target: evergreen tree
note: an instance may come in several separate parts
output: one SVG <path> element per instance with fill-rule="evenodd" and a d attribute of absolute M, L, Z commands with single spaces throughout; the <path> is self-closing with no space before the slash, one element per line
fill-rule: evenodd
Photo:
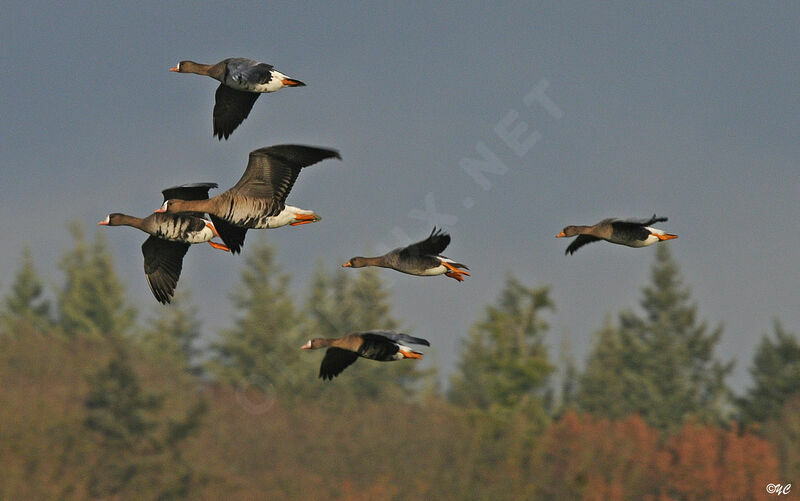
<path fill-rule="evenodd" d="M 87 413 L 84 425 L 97 441 L 100 451 L 89 477 L 89 492 L 93 497 L 114 498 L 118 496 L 158 499 L 170 499 L 187 496 L 198 479 L 192 468 L 182 457 L 181 444 L 197 427 L 206 409 L 203 400 L 191 408 L 181 420 L 175 421 L 162 416 L 163 396 L 144 392 L 124 349 L 118 348 L 106 367 L 89 377 L 89 389 L 85 402 Z"/>
<path fill-rule="evenodd" d="M 83 227 L 76 223 L 72 223 L 70 228 L 75 240 L 74 248 L 65 254 L 59 265 L 66 275 L 66 282 L 59 296 L 59 324 L 68 335 L 82 335 L 96 337 L 122 335 L 132 326 L 135 318 L 135 309 L 126 305 L 124 290 L 114 270 L 113 261 L 107 248 L 103 234 L 99 231 L 91 246 L 86 242 Z"/>
<path fill-rule="evenodd" d="M 454 403 L 485 409 L 493 407 L 512 409 L 522 404 L 531 405 L 541 411 L 543 399 L 547 396 L 547 381 L 553 369 L 548 360 L 544 342 L 545 333 L 549 327 L 542 317 L 543 312 L 554 309 L 547 287 L 536 289 L 528 288 L 509 275 L 496 305 L 487 307 L 484 319 L 473 326 L 462 353 L 457 372 L 453 377 L 449 396 Z"/>
<path fill-rule="evenodd" d="M 26 247 L 23 252 L 22 266 L 16 276 L 9 293 L 5 299 L 5 310 L 2 315 L 3 323 L 10 328 L 17 321 L 28 321 L 40 329 L 50 325 L 50 303 L 42 297 L 44 288 L 41 280 L 36 272 L 30 249 Z"/>
<path fill-rule="evenodd" d="M 320 337 L 326 338 L 339 337 L 352 332 L 380 329 L 385 330 L 401 330 L 398 322 L 392 315 L 389 300 L 390 295 L 376 269 L 366 268 L 355 273 L 336 270 L 330 275 L 320 262 L 312 278 L 307 308 L 310 314 L 310 324 L 305 333 L 305 340 Z M 418 362 L 411 360 L 382 363 L 363 360 L 350 367 L 334 380 L 321 386 L 321 380 L 314 389 L 337 395 L 347 395 L 360 398 L 384 398 L 405 400 L 414 395 L 420 387 L 431 382 L 432 370 L 420 370 Z M 304 357 L 312 363 L 303 373 L 309 378 L 317 376 L 322 354 L 315 356 L 306 352 Z M 424 333 L 407 332 L 408 334 L 425 337 Z"/>
<path fill-rule="evenodd" d="M 302 315 L 297 312 L 289 290 L 290 276 L 281 272 L 280 267 L 274 263 L 274 251 L 264 239 L 250 244 L 241 276 L 242 281 L 231 297 L 236 314 L 233 328 L 222 331 L 220 341 L 213 346 L 217 358 L 211 365 L 212 370 L 225 380 L 245 386 L 253 386 L 265 392 L 280 391 L 290 395 L 297 386 L 299 379 L 297 365 L 302 364 L 300 347 Z"/>
<path fill-rule="evenodd" d="M 154 356 L 166 358 L 184 370 L 195 372 L 194 359 L 198 354 L 195 344 L 200 334 L 201 323 L 197 316 L 197 308 L 192 305 L 189 300 L 189 293 L 177 292 L 169 305 L 159 305 L 154 308 L 155 312 L 154 316 L 143 330 L 138 340 L 139 345 L 146 351 Z"/>
<path fill-rule="evenodd" d="M 643 317 L 631 312 L 621 312 L 617 326 L 609 324 L 598 333 L 584 372 L 581 376 L 577 398 L 579 406 L 587 411 L 617 419 L 637 412 L 650 424 L 662 430 L 676 429 L 691 415 L 703 422 L 722 422 L 726 417 L 729 394 L 724 378 L 732 369 L 732 363 L 724 364 L 714 358 L 713 351 L 722 333 L 721 326 L 709 332 L 705 323 L 697 323 L 697 306 L 691 303 L 689 289 L 683 285 L 676 262 L 672 259 L 667 246 L 657 246 L 656 261 L 651 272 L 651 284 L 644 288 L 641 303 Z"/>
<path fill-rule="evenodd" d="M 763 423 L 771 419 L 778 419 L 784 404 L 794 396 L 800 396 L 800 343 L 795 335 L 784 330 L 777 320 L 774 325 L 774 340 L 765 334 L 754 356 L 753 364 L 750 370 L 754 385 L 743 398 L 739 399 L 741 418 L 745 423 Z"/>

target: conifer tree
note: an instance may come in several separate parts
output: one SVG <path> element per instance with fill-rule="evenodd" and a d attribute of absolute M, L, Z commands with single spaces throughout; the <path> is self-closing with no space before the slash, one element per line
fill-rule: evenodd
<path fill-rule="evenodd" d="M 690 301 L 690 290 L 682 283 L 677 264 L 672 258 L 667 246 L 657 246 L 655 263 L 651 271 L 651 283 L 643 288 L 640 304 L 644 313 L 640 316 L 630 311 L 619 314 L 618 325 L 608 324 L 598 333 L 588 359 L 585 372 L 581 376 L 577 398 L 579 406 L 587 411 L 618 419 L 637 412 L 650 424 L 661 430 L 674 430 L 690 417 L 709 423 L 724 422 L 728 413 L 729 391 L 723 379 L 732 371 L 732 363 L 724 364 L 714 358 L 714 351 L 722 332 L 722 327 L 709 331 L 705 323 L 697 321 L 697 306 Z"/>
<path fill-rule="evenodd" d="M 74 247 L 63 256 L 60 265 L 66 276 L 66 282 L 59 296 L 59 315 L 58 322 L 66 333 L 73 336 L 81 335 L 96 337 L 104 337 L 125 334 L 133 324 L 135 317 L 135 309 L 126 305 L 123 287 L 114 271 L 113 260 L 107 248 L 103 234 L 97 231 L 94 243 L 87 243 L 82 225 L 73 222 L 70 227 L 75 240 Z"/>
<path fill-rule="evenodd" d="M 200 335 L 201 323 L 197 316 L 197 308 L 191 304 L 188 292 L 177 292 L 169 305 L 155 305 L 153 318 L 148 322 L 137 341 L 142 348 L 152 355 L 168 359 L 184 370 L 193 372 L 197 369 L 193 366 L 195 357 L 199 354 L 195 344 Z"/>
<path fill-rule="evenodd" d="M 212 370 L 225 380 L 242 385 L 254 385 L 264 391 L 283 391 L 287 395 L 296 387 L 299 376 L 294 368 L 300 363 L 300 328 L 303 316 L 296 310 L 290 289 L 290 276 L 282 271 L 275 261 L 273 248 L 264 239 L 250 244 L 245 259 L 240 284 L 232 295 L 232 300 L 236 313 L 233 327 L 222 332 L 220 341 L 211 347 L 216 353 L 216 359 L 211 365 Z"/>
<path fill-rule="evenodd" d="M 794 334 L 786 331 L 777 320 L 774 325 L 774 337 L 764 336 L 755 354 L 750 372 L 753 379 L 753 387 L 749 389 L 745 397 L 739 399 L 741 418 L 745 423 L 763 423 L 771 419 L 779 419 L 783 405 L 794 396 L 800 397 L 800 343 Z"/>
<path fill-rule="evenodd" d="M 30 249 L 27 247 L 23 250 L 22 265 L 16 275 L 10 291 L 5 300 L 5 306 L 2 319 L 5 326 L 10 327 L 17 321 L 27 321 L 39 328 L 44 328 L 50 325 L 51 321 L 50 314 L 50 304 L 43 296 L 44 287 L 36 271 Z"/>
<path fill-rule="evenodd" d="M 198 479 L 192 467 L 183 458 L 181 444 L 198 426 L 206 410 L 205 401 L 198 401 L 178 422 L 166 417 L 162 411 L 164 404 L 164 396 L 145 392 L 124 348 L 118 345 L 112 358 L 104 368 L 89 377 L 89 389 L 85 402 L 87 414 L 84 424 L 98 444 L 100 453 L 90 471 L 89 479 L 89 493 L 96 498 L 131 498 L 170 499 L 186 497 Z"/>
<path fill-rule="evenodd" d="M 484 409 L 495 407 L 503 409 L 513 409 L 521 404 L 532 405 L 542 410 L 543 400 L 546 396 L 548 379 L 553 369 L 548 359 L 544 342 L 544 336 L 549 327 L 541 314 L 554 308 L 547 287 L 531 289 L 509 275 L 496 305 L 487 307 L 484 319 L 474 324 L 462 352 L 457 372 L 453 378 L 449 396 L 454 403 Z"/>

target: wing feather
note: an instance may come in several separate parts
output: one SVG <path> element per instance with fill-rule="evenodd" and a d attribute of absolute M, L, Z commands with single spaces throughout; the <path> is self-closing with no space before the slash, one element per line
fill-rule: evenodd
<path fill-rule="evenodd" d="M 165 304 L 170 302 L 182 270 L 182 261 L 191 244 L 181 242 L 169 241 L 151 236 L 142 244 L 142 251 L 144 258 L 144 269 L 146 278 L 153 294 L 160 303 Z"/>

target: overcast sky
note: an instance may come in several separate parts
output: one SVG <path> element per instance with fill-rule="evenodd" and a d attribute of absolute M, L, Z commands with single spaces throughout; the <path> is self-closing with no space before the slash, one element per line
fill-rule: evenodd
<path fill-rule="evenodd" d="M 732 384 L 746 386 L 754 347 L 778 317 L 790 331 L 800 332 L 800 137 L 800 6 L 793 2 L 656 5 L 560 2 L 428 7 L 390 7 L 264 2 L 200 4 L 167 2 L 13 2 L 4 4 L 2 18 L 2 168 L 0 172 L 0 291 L 6 293 L 27 244 L 49 286 L 64 282 L 56 261 L 73 244 L 66 223 L 76 219 L 92 232 L 104 231 L 129 295 L 147 319 L 155 303 L 143 277 L 140 246 L 146 236 L 130 228 L 98 228 L 94 224 L 111 211 L 145 216 L 161 204 L 160 189 L 182 183 L 215 181 L 225 190 L 239 179 L 252 149 L 288 141 L 339 148 L 343 162 L 328 161 L 303 171 L 287 202 L 319 212 L 321 223 L 266 231 L 282 268 L 292 274 L 296 292 L 305 294 L 307 278 L 321 259 L 331 270 L 350 258 L 424 239 L 436 223 L 452 234 L 446 255 L 469 265 L 473 275 L 461 284 L 445 277 L 419 278 L 383 270 L 393 294 L 394 312 L 412 333 L 432 340 L 427 356 L 447 372 L 454 366 L 466 331 L 498 295 L 508 272 L 530 287 L 550 285 L 558 311 L 549 317 L 552 360 L 564 338 L 582 362 L 593 334 L 608 315 L 637 305 L 654 260 L 654 248 L 634 249 L 597 243 L 564 257 L 567 240 L 553 238 L 567 224 L 591 224 L 607 217 L 669 216 L 659 227 L 681 237 L 668 243 L 705 321 L 725 325 L 718 356 L 738 361 Z M 267 63 L 308 85 L 260 97 L 248 119 L 224 142 L 212 138 L 211 113 L 216 82 L 209 78 L 168 72 L 181 59 L 212 64 L 227 57 L 250 57 Z M 243 260 L 199 245 L 188 253 L 179 285 L 201 309 L 206 337 L 231 323 L 229 293 L 238 284 Z M 248 245 L 259 237 L 251 230 Z"/>

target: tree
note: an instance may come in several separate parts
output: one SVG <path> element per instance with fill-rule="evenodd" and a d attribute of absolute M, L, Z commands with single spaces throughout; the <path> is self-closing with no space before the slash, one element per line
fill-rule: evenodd
<path fill-rule="evenodd" d="M 29 322 L 40 329 L 50 325 L 51 321 L 50 314 L 50 303 L 42 297 L 44 288 L 41 280 L 36 272 L 30 248 L 26 247 L 23 251 L 22 265 L 16 276 L 9 293 L 5 299 L 5 310 L 2 315 L 3 323 L 8 326 L 20 320 Z"/>
<path fill-rule="evenodd" d="M 165 306 L 157 305 L 154 316 L 143 331 L 138 339 L 139 345 L 146 351 L 154 356 L 166 358 L 184 370 L 194 372 L 193 359 L 199 354 L 195 344 L 200 334 L 201 323 L 197 316 L 197 309 L 188 301 L 189 294 L 178 292 L 171 303 Z"/>
<path fill-rule="evenodd" d="M 554 371 L 548 360 L 543 338 L 549 326 L 542 317 L 543 312 L 554 309 L 547 287 L 531 290 L 509 275 L 497 305 L 487 307 L 484 319 L 474 325 L 464 347 L 456 374 L 453 378 L 449 397 L 454 403 L 485 409 L 495 406 L 510 409 L 524 402 L 534 402 L 541 408 L 549 376 Z"/>
<path fill-rule="evenodd" d="M 156 499 L 169 499 L 187 496 L 198 479 L 192 467 L 182 457 L 181 444 L 197 427 L 206 410 L 205 401 L 199 401 L 178 421 L 162 415 L 164 396 L 145 392 L 124 348 L 117 346 L 107 366 L 88 378 L 89 388 L 85 401 L 87 416 L 83 425 L 93 434 L 100 451 L 89 477 L 89 493 L 95 497 L 133 496 Z"/>
<path fill-rule="evenodd" d="M 299 373 L 295 369 L 300 362 L 300 347 L 302 316 L 296 309 L 289 290 L 290 276 L 282 272 L 274 262 L 274 251 L 264 239 L 249 246 L 241 277 L 242 281 L 233 294 L 232 299 L 236 314 L 233 328 L 223 331 L 219 342 L 211 348 L 217 353 L 211 369 L 225 380 L 247 387 L 254 387 L 263 391 L 280 391 L 289 395 L 298 384 Z"/>
<path fill-rule="evenodd" d="M 630 311 L 619 314 L 618 325 L 609 322 L 597 335 L 584 372 L 580 377 L 577 402 L 583 410 L 618 419 L 637 412 L 651 425 L 661 430 L 675 429 L 692 416 L 704 423 L 724 422 L 728 412 L 729 392 L 724 380 L 732 369 L 732 363 L 724 364 L 715 359 L 713 353 L 722 333 L 721 326 L 709 332 L 705 323 L 697 323 L 697 306 L 690 302 L 690 291 L 682 283 L 677 264 L 672 258 L 666 246 L 658 246 L 656 260 L 651 272 L 651 283 L 642 290 L 641 306 L 644 313 L 641 317 Z"/>
<path fill-rule="evenodd" d="M 768 336 L 763 336 L 760 344 L 754 356 L 753 364 L 750 370 L 753 380 L 754 386 L 748 390 L 746 396 L 738 400 L 742 420 L 746 423 L 764 423 L 768 420 L 779 418 L 783 406 L 792 396 L 800 395 L 800 343 L 795 335 L 786 331 L 779 322 L 775 320 L 774 329 L 774 341 Z"/>
<path fill-rule="evenodd" d="M 306 331 L 306 339 L 320 337 L 339 337 L 347 333 L 377 329 L 399 330 L 399 322 L 392 316 L 389 300 L 390 294 L 380 277 L 378 270 L 367 268 L 354 273 L 337 270 L 330 275 L 321 263 L 313 275 L 306 309 L 310 315 L 309 327 Z M 405 400 L 414 395 L 424 381 L 430 383 L 431 371 L 420 370 L 418 362 L 410 360 L 387 363 L 379 363 L 363 360 L 350 367 L 333 381 L 317 388 L 338 395 L 348 394 L 362 398 L 385 398 Z M 304 354 L 305 358 L 310 361 L 311 367 L 303 373 L 316 379 L 321 357 Z"/>
<path fill-rule="evenodd" d="M 90 246 L 86 241 L 83 228 L 80 224 L 74 223 L 69 227 L 75 239 L 74 248 L 63 256 L 60 265 L 66 276 L 66 282 L 59 296 L 59 324 L 68 335 L 75 336 L 105 337 L 125 334 L 133 324 L 135 317 L 135 309 L 126 305 L 124 290 L 114 270 L 113 260 L 107 248 L 103 234 L 98 232 L 94 241 Z"/>

